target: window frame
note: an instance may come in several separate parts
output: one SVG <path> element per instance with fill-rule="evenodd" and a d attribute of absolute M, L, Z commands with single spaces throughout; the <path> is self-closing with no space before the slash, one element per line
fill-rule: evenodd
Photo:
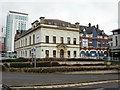
<path fill-rule="evenodd" d="M 48 43 L 49 43 L 49 36 L 45 36 L 45 42 Z"/>

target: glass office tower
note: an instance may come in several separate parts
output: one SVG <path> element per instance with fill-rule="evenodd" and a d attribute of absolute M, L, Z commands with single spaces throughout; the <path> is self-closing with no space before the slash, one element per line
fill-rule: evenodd
<path fill-rule="evenodd" d="M 27 30 L 28 28 L 28 14 L 19 12 L 11 11 L 9 11 L 7 16 L 6 27 L 6 37 L 5 50 L 8 52 L 14 52 L 14 41 L 15 35 L 17 30 Z"/>

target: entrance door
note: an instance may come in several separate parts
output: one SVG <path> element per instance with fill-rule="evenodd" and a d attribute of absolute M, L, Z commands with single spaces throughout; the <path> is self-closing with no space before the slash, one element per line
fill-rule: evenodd
<path fill-rule="evenodd" d="M 60 51 L 60 57 L 63 58 L 64 58 L 64 50 L 62 48 Z"/>

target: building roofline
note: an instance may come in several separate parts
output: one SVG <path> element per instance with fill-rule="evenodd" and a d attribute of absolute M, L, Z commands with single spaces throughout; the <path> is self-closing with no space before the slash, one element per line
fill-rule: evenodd
<path fill-rule="evenodd" d="M 18 14 L 29 15 L 27 13 L 23 13 L 14 11 L 9 11 L 10 13 L 14 13 Z"/>
<path fill-rule="evenodd" d="M 120 27 L 119 29 L 115 29 L 110 32 L 119 31 L 120 31 Z"/>

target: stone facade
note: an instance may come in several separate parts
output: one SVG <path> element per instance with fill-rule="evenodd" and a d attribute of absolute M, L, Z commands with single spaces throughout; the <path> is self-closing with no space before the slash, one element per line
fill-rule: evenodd
<path fill-rule="evenodd" d="M 44 17 L 40 17 L 40 20 L 36 20 L 36 21 L 32 23 L 32 27 L 25 33 L 20 36 L 19 38 L 15 39 L 15 50 L 17 53 L 17 57 L 22 57 L 29 58 L 33 57 L 33 53 L 34 54 L 36 58 L 47 58 L 45 57 L 54 58 L 86 58 L 103 59 L 107 59 L 108 53 L 108 37 L 104 32 L 103 30 L 100 30 L 98 24 L 97 27 L 93 26 L 89 23 L 89 26 L 83 26 L 78 24 L 80 23 L 71 24 L 71 23 L 60 20 L 54 19 L 45 19 Z"/>
<path fill-rule="evenodd" d="M 40 21 L 36 20 L 36 21 L 32 23 L 32 28 L 28 30 L 25 34 L 23 34 L 18 38 L 15 41 L 15 50 L 17 53 L 17 57 L 21 57 L 30 58 L 32 57 L 32 52 L 33 46 L 35 49 L 35 54 L 36 58 L 44 58 L 48 57 L 53 58 L 61 58 L 59 57 L 66 58 L 78 58 L 79 56 L 79 27 L 78 29 L 77 25 L 66 22 L 60 20 L 48 19 L 43 18 L 45 17 L 40 17 Z"/>

